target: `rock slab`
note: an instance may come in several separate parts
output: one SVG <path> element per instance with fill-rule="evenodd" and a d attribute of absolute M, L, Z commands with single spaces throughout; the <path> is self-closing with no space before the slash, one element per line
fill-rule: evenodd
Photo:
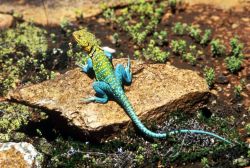
<path fill-rule="evenodd" d="M 43 108 L 48 110 L 56 116 L 61 116 L 69 124 L 80 130 L 82 135 L 97 135 L 105 137 L 120 130 L 120 128 L 126 128 L 131 121 L 123 109 L 114 101 L 110 101 L 106 104 L 102 104 L 94 103 L 84 104 L 79 101 L 82 98 L 93 96 L 95 93 L 92 87 L 93 80 L 85 74 L 81 72 L 79 68 L 76 68 L 56 77 L 56 79 L 47 81 L 37 84 L 23 87 L 8 94 L 8 99 L 13 100 L 37 107 Z M 131 86 L 125 87 L 125 91 L 137 114 L 141 120 L 154 121 L 161 122 L 163 117 L 167 115 L 172 111 L 180 110 L 189 111 L 195 110 L 209 95 L 209 91 L 205 80 L 199 76 L 196 72 L 189 70 L 181 70 L 167 64 L 146 64 L 136 61 L 131 61 L 133 76 L 133 82 Z M 113 60 L 114 64 L 122 63 L 126 66 L 127 59 L 121 59 L 117 60 Z M 58 125 L 64 125 L 59 123 L 58 123 Z"/>
<path fill-rule="evenodd" d="M 5 143 L 0 143 L 0 167 L 3 168 L 37 168 L 41 167 L 40 162 L 37 160 L 40 155 L 41 157 L 41 154 L 37 152 L 33 145 L 26 142 L 14 143 L 16 142 L 9 142 Z"/>
<path fill-rule="evenodd" d="M 12 26 L 10 25 L 12 25 L 14 20 L 13 16 L 6 14 L 1 14 L 0 12 L 0 30 L 3 30 L 8 28 Z"/>

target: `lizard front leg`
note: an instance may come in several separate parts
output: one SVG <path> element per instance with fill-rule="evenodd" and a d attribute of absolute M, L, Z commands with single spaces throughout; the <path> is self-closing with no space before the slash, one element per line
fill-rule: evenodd
<path fill-rule="evenodd" d="M 81 64 L 77 64 L 82 70 L 84 73 L 89 74 L 91 70 L 92 72 L 93 68 L 93 64 L 91 58 L 88 58 L 87 60 L 87 64 L 85 65 Z"/>
<path fill-rule="evenodd" d="M 125 69 L 124 66 L 122 64 L 118 64 L 116 67 L 115 72 L 116 78 L 123 84 L 130 85 L 132 82 L 132 74 L 130 68 L 130 60 L 128 57 L 128 61 L 127 66 Z"/>
<path fill-rule="evenodd" d="M 86 103 L 91 102 L 95 102 L 105 104 L 103 103 L 107 103 L 108 99 L 108 95 L 106 94 L 111 93 L 111 89 L 109 85 L 106 83 L 102 81 L 95 81 L 93 84 L 93 88 L 96 92 L 96 95 L 98 95 L 93 97 L 81 99 L 81 101 Z"/>

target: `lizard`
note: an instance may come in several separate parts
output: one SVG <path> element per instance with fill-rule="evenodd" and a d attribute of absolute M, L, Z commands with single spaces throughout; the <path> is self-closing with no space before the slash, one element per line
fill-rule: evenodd
<path fill-rule="evenodd" d="M 201 130 L 197 130 L 185 129 L 176 130 L 165 133 L 157 133 L 150 130 L 143 124 L 137 115 L 132 105 L 128 99 L 123 88 L 124 85 L 130 85 L 132 82 L 132 73 L 130 69 L 130 59 L 128 58 L 127 66 L 125 68 L 122 64 L 118 64 L 114 69 L 112 62 L 112 54 L 105 54 L 105 52 L 100 46 L 100 41 L 96 38 L 94 34 L 90 33 L 87 29 L 82 29 L 73 32 L 73 36 L 78 45 L 87 53 L 89 57 L 88 57 L 85 65 L 81 64 L 78 64 L 81 68 L 83 72 L 88 74 L 94 71 L 96 82 L 95 80 L 93 84 L 93 88 L 96 92 L 96 96 L 92 97 L 86 98 L 81 99 L 81 101 L 87 103 L 91 102 L 102 103 L 107 103 L 111 94 L 117 102 L 122 106 L 137 128 L 141 131 L 147 136 L 151 138 L 161 139 L 166 138 L 171 135 L 181 133 L 187 133 L 204 134 L 212 136 L 230 144 L 231 142 L 220 136 L 214 133 Z"/>

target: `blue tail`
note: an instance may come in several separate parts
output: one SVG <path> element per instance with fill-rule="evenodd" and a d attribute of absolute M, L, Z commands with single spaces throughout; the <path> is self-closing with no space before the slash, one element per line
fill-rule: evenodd
<path fill-rule="evenodd" d="M 131 119 L 132 120 L 139 130 L 146 134 L 148 137 L 161 139 L 166 138 L 170 135 L 181 133 L 187 133 L 202 134 L 209 135 L 217 138 L 221 140 L 226 142 L 227 143 L 231 144 L 231 142 L 227 140 L 220 136 L 210 132 L 199 130 L 192 130 L 184 129 L 173 131 L 171 131 L 167 133 L 157 133 L 153 132 L 144 126 L 144 125 L 140 120 L 136 114 L 131 104 L 125 94 L 119 93 L 120 97 L 118 98 L 120 101 L 120 102 L 124 108 Z"/>

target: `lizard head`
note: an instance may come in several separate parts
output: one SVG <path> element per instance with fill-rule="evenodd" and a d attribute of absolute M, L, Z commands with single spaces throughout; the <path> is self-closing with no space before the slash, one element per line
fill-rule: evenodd
<path fill-rule="evenodd" d="M 80 30 L 73 32 L 73 36 L 74 38 L 81 47 L 83 47 L 84 50 L 89 53 L 90 51 L 91 53 L 91 49 L 94 45 L 95 46 L 99 47 L 100 43 L 100 42 L 93 34 L 89 32 L 85 29 L 81 29 L 83 30 Z"/>

